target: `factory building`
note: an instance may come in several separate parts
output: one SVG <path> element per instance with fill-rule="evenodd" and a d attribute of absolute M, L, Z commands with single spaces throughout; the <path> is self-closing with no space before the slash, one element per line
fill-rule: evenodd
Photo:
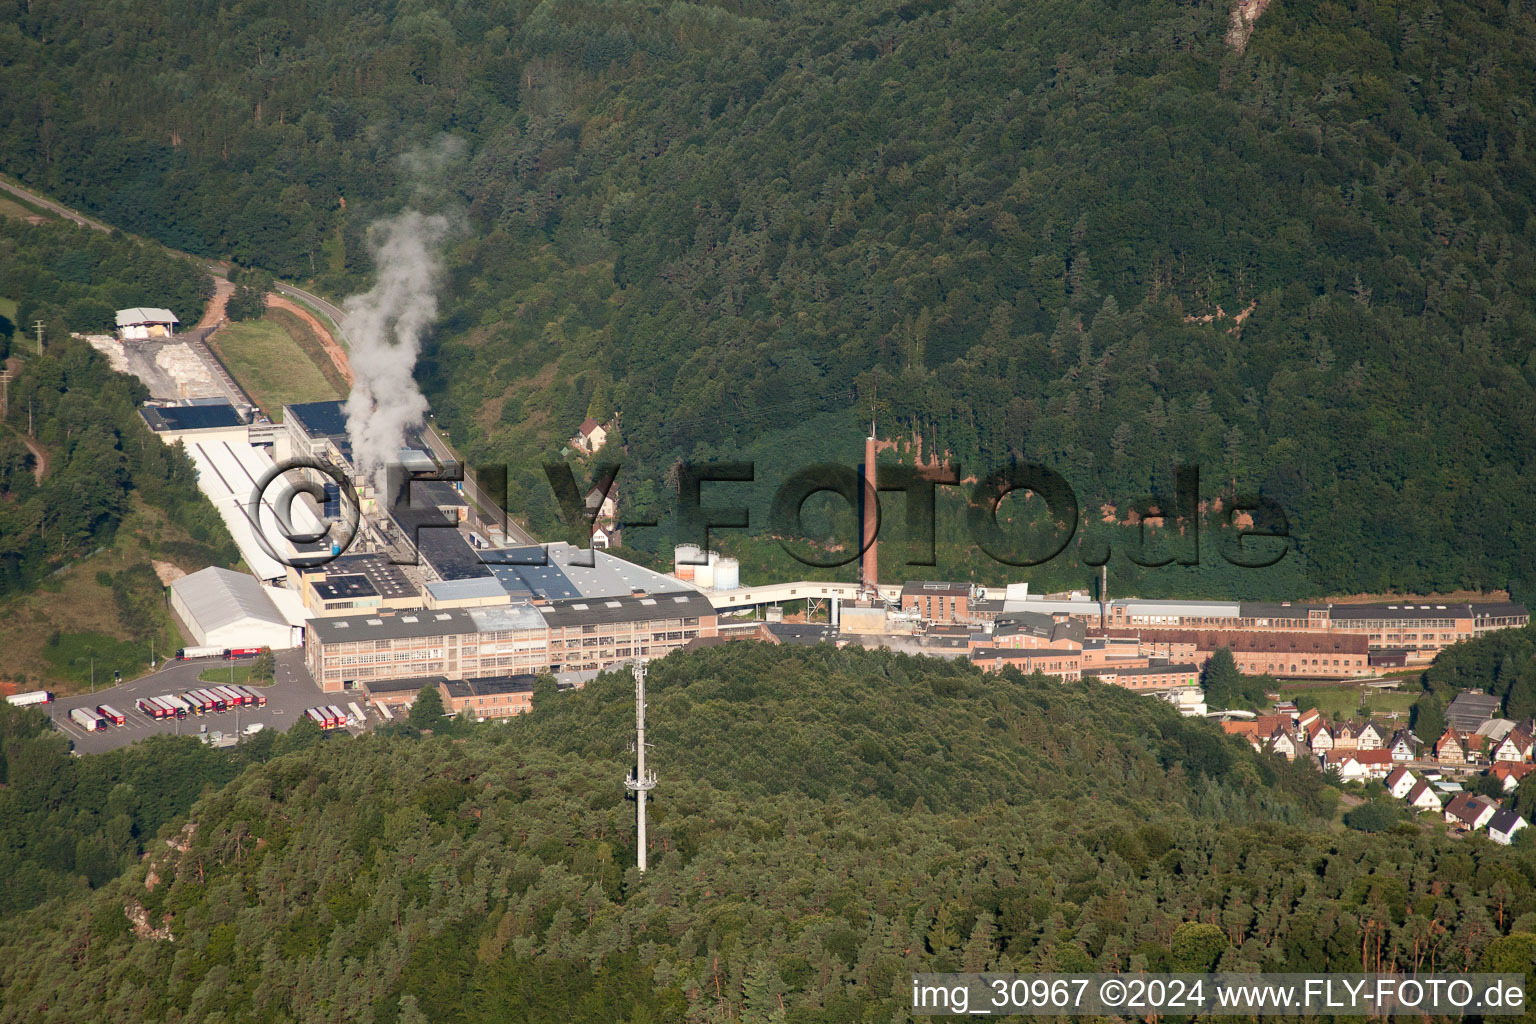
<path fill-rule="evenodd" d="M 227 648 L 269 648 L 282 651 L 299 645 L 301 631 L 294 627 L 272 598 L 271 591 L 249 575 L 215 566 L 211 566 L 174 581 L 170 586 L 170 606 L 192 636 L 194 645 Z"/>
<path fill-rule="evenodd" d="M 440 676 L 450 681 L 495 676 L 596 672 L 635 660 L 661 657 L 697 638 L 717 635 L 715 609 L 702 594 L 692 592 L 519 603 L 483 608 L 422 610 L 312 619 L 305 658 L 314 680 L 327 692 L 350 690 L 381 680 Z"/>

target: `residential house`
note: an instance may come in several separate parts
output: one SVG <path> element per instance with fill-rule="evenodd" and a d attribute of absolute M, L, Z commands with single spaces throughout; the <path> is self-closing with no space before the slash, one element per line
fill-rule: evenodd
<path fill-rule="evenodd" d="M 1355 721 L 1344 721 L 1333 728 L 1333 749 L 1337 751 L 1342 750 L 1354 750 L 1358 748 L 1357 738 L 1360 727 Z"/>
<path fill-rule="evenodd" d="M 1419 780 L 1405 767 L 1399 766 L 1390 772 L 1385 779 L 1385 785 L 1389 793 L 1396 799 L 1403 799 L 1417 785 Z"/>
<path fill-rule="evenodd" d="M 1462 739 L 1454 728 L 1448 728 L 1445 732 L 1435 743 L 1434 750 L 1435 760 L 1442 764 L 1465 764 L 1467 760 L 1467 751 Z"/>
<path fill-rule="evenodd" d="M 1382 750 L 1366 751 L 1354 750 L 1341 753 L 1335 751 L 1330 756 L 1330 764 L 1335 756 L 1339 760 L 1341 777 L 1348 781 L 1357 777 L 1361 779 L 1382 779 L 1391 772 L 1392 766 L 1389 752 Z"/>
<path fill-rule="evenodd" d="M 1405 729 L 1401 729 L 1393 736 L 1388 748 L 1394 761 L 1401 762 L 1414 760 L 1416 749 L 1416 743 L 1412 733 Z"/>
<path fill-rule="evenodd" d="M 1404 799 L 1407 804 L 1419 811 L 1428 811 L 1439 813 L 1442 807 L 1442 801 L 1428 781 L 1420 780 L 1408 793 Z"/>
<path fill-rule="evenodd" d="M 1306 726 L 1305 734 L 1308 747 L 1315 754 L 1324 754 L 1334 749 L 1334 734 L 1327 724 L 1319 717 Z"/>
<path fill-rule="evenodd" d="M 1297 753 L 1297 747 L 1295 739 L 1292 733 L 1283 727 L 1277 727 L 1269 737 L 1265 746 L 1268 751 L 1284 757 L 1289 761 L 1295 760 Z"/>
<path fill-rule="evenodd" d="M 1384 729 L 1372 722 L 1367 721 L 1359 729 L 1356 734 L 1356 748 L 1362 750 L 1376 750 L 1383 749 L 1386 745 L 1386 735 Z"/>
<path fill-rule="evenodd" d="M 572 446 L 587 454 L 594 454 L 602 448 L 608 439 L 608 430 L 592 417 L 587 417 L 570 440 Z"/>
<path fill-rule="evenodd" d="M 1444 818 L 1447 823 L 1471 830 L 1475 830 L 1486 825 L 1497 811 L 1497 806 L 1485 798 L 1467 793 L 1459 793 L 1444 807 Z"/>
<path fill-rule="evenodd" d="M 1517 788 L 1523 778 L 1532 771 L 1536 771 L 1536 764 L 1525 763 L 1517 764 L 1496 761 L 1488 771 L 1489 775 L 1500 781 L 1504 792 L 1512 792 Z"/>
<path fill-rule="evenodd" d="M 1490 759 L 1495 762 L 1524 763 L 1531 759 L 1532 744 L 1531 737 L 1517 729 L 1513 729 L 1501 739 L 1492 745 Z"/>
<path fill-rule="evenodd" d="M 1506 846 L 1512 844 L 1515 834 L 1521 829 L 1527 827 L 1529 823 L 1521 816 L 1512 811 L 1498 810 L 1489 820 L 1487 825 L 1489 837 L 1495 842 Z"/>

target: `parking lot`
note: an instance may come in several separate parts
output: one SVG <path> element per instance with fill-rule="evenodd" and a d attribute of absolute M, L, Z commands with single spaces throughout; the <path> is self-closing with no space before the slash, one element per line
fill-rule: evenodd
<path fill-rule="evenodd" d="M 233 663 L 215 658 L 168 663 L 158 671 L 134 681 L 90 693 L 63 697 L 44 707 L 58 729 L 72 740 L 78 753 L 101 753 L 156 734 L 198 735 L 203 729 L 232 737 L 255 722 L 267 729 L 286 731 L 308 708 L 333 703 L 345 709 L 348 701 L 357 699 L 359 694 L 323 694 L 314 683 L 302 661 L 301 650 L 277 653 L 275 681 L 269 686 L 254 687 L 267 697 L 266 707 L 230 709 L 226 712 L 155 721 L 136 708 L 137 699 L 159 696 L 217 684 L 218 680 L 200 682 L 199 675 L 210 668 L 227 667 Z M 106 731 L 87 732 L 69 718 L 71 709 L 83 707 L 93 710 L 100 704 L 110 705 L 127 717 L 125 726 L 108 725 Z M 233 661 L 235 665 L 249 664 L 250 659 Z"/>

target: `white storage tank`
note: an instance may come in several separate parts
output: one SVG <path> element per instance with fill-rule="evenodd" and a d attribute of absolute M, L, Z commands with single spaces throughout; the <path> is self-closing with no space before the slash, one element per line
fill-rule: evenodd
<path fill-rule="evenodd" d="M 707 564 L 695 566 L 693 583 L 699 587 L 707 590 L 712 588 L 715 576 L 715 569 L 719 558 L 715 553 L 710 552 Z"/>
<path fill-rule="evenodd" d="M 701 551 L 699 547 L 689 544 L 675 546 L 674 555 L 674 574 L 678 579 L 691 581 L 695 579 L 695 573 L 699 566 L 694 563 L 702 560 Z"/>
<path fill-rule="evenodd" d="M 739 561 L 731 557 L 721 557 L 713 567 L 713 589 L 717 591 L 736 590 L 740 585 Z"/>

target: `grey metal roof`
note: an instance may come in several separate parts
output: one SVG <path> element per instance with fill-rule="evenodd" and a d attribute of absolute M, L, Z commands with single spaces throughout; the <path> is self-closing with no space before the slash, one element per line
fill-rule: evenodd
<path fill-rule="evenodd" d="M 479 677 L 455 681 L 448 681 L 443 684 L 451 697 L 459 698 L 529 692 L 533 690 L 537 677 L 533 675 L 524 674 L 504 677 Z"/>
<path fill-rule="evenodd" d="M 312 584 L 313 589 L 321 599 L 326 601 L 348 599 L 379 597 L 379 592 L 366 575 L 329 575 L 323 580 Z"/>
<path fill-rule="evenodd" d="M 140 409 L 140 414 L 152 430 L 159 432 L 225 428 L 243 425 L 246 421 L 231 404 L 225 402 L 221 404 L 208 405 L 146 406 Z"/>
<path fill-rule="evenodd" d="M 415 596 L 420 593 L 419 589 L 404 572 L 401 568 L 380 555 L 368 553 L 348 553 L 340 556 L 312 571 L 325 574 L 328 579 L 338 576 L 364 576 L 381 597 L 394 598 Z"/>
<path fill-rule="evenodd" d="M 283 625 L 289 624 L 259 582 L 253 576 L 216 566 L 210 566 L 174 581 L 170 586 L 205 633 L 247 619 Z"/>
<path fill-rule="evenodd" d="M 382 612 L 352 616 L 322 617 L 310 620 L 308 627 L 310 634 L 322 644 L 475 633 L 478 627 L 464 609 L 432 610 L 423 609 L 397 612 Z"/>
<path fill-rule="evenodd" d="M 409 691 L 415 692 L 427 687 L 437 687 L 445 681 L 445 676 L 431 676 L 401 679 L 367 680 L 362 684 L 370 695 L 377 693 L 397 693 Z"/>
<path fill-rule="evenodd" d="M 823 642 L 835 642 L 840 634 L 837 628 L 826 624 L 806 623 L 765 623 L 767 630 L 782 644 L 801 646 L 811 646 Z"/>
<path fill-rule="evenodd" d="M 1241 617 L 1246 618 L 1306 618 L 1311 611 L 1326 610 L 1329 605 L 1318 603 L 1277 602 L 1243 601 L 1239 603 Z"/>
<path fill-rule="evenodd" d="M 971 591 L 972 585 L 968 583 L 935 581 L 908 581 L 903 584 L 902 591 L 903 595 L 940 595 L 962 597 L 968 597 Z"/>
<path fill-rule="evenodd" d="M 1021 599 L 1005 599 L 1003 603 L 1004 613 L 1024 612 L 1061 613 L 1096 616 L 1098 612 L 1098 603 L 1090 599 L 1056 598 L 1044 598 L 1031 596 Z"/>
<path fill-rule="evenodd" d="M 629 622 L 671 618 L 712 616 L 716 613 L 709 600 L 697 591 L 639 597 L 587 598 L 570 601 L 561 601 L 537 608 L 551 627 L 618 622 Z"/>
<path fill-rule="evenodd" d="M 346 424 L 345 401 L 326 401 L 322 402 L 298 403 L 284 406 L 285 414 L 285 425 L 292 418 L 308 437 L 317 438 L 346 436 L 347 431 Z"/>
<path fill-rule="evenodd" d="M 499 581 L 491 576 L 477 578 L 446 580 L 427 583 L 425 589 L 434 602 L 474 599 L 501 599 L 507 597 L 507 592 Z"/>
<path fill-rule="evenodd" d="M 497 631 L 516 631 L 543 630 L 545 626 L 545 619 L 532 605 L 525 603 L 514 603 L 509 605 L 483 608 L 468 609 L 468 614 L 480 632 Z"/>
<path fill-rule="evenodd" d="M 1453 602 L 1448 604 L 1352 604 L 1331 606 L 1331 618 L 1335 620 L 1376 619 L 1392 619 L 1409 620 L 1463 618 L 1471 617 L 1470 604 Z"/>
<path fill-rule="evenodd" d="M 1174 615 L 1184 617 L 1223 617 L 1238 618 L 1240 613 L 1240 603 L 1231 601 L 1202 601 L 1125 599 L 1111 602 L 1111 607 L 1123 607 L 1128 615 Z"/>
<path fill-rule="evenodd" d="M 1151 665 L 1143 667 L 1117 668 L 1107 666 L 1106 670 L 1118 676 L 1152 675 L 1170 673 L 1185 673 L 1193 675 L 1198 674 L 1199 667 L 1192 663 L 1166 664 L 1168 663 Z M 1085 670 L 1085 674 L 1091 674 L 1091 670 Z"/>
<path fill-rule="evenodd" d="M 1495 716 L 1500 709 L 1501 701 L 1499 697 L 1488 694 L 1463 692 L 1456 697 L 1446 709 L 1445 713 L 1448 723 L 1460 732 L 1473 732 L 1484 722 Z"/>
<path fill-rule="evenodd" d="M 145 324 L 179 324 L 178 318 L 168 309 L 152 307 L 133 307 L 116 311 L 116 326 L 121 327 Z"/>
<path fill-rule="evenodd" d="M 545 545 L 481 550 L 478 555 L 511 595 L 524 593 L 543 600 L 626 597 L 638 591 L 654 594 L 692 591 L 686 583 L 630 562 L 604 551 L 580 548 L 565 542 L 556 542 Z"/>

